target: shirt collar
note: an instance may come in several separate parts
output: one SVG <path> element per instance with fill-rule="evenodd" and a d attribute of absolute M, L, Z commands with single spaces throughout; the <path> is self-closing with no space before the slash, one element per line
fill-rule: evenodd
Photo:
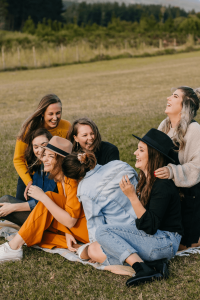
<path fill-rule="evenodd" d="M 98 164 L 97 164 L 94 169 L 91 170 L 87 172 L 84 178 L 90 177 L 91 176 L 99 170 L 102 166 Z"/>

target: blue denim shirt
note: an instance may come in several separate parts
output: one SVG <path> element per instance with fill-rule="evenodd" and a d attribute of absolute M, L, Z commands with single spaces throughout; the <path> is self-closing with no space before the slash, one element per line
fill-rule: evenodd
<path fill-rule="evenodd" d="M 43 169 L 43 165 L 42 164 L 38 171 L 34 173 L 33 178 L 33 185 L 35 185 L 41 188 L 44 192 L 51 191 L 55 191 L 57 186 L 54 180 L 51 180 L 47 177 L 49 177 L 49 173 L 44 173 Z M 31 210 L 32 211 L 38 202 L 38 200 L 33 199 L 35 198 L 31 198 L 26 202 L 28 202 Z"/>
<path fill-rule="evenodd" d="M 102 166 L 97 164 L 95 168 L 86 173 L 86 175 L 81 181 L 78 186 L 77 196 L 82 203 L 87 221 L 87 227 L 88 229 L 90 242 L 94 242 L 96 229 L 103 224 L 122 224 L 120 225 L 130 224 L 137 218 L 129 199 L 124 194 L 119 187 L 119 183 L 121 180 L 123 175 L 128 175 L 131 182 L 136 188 L 138 180 L 137 172 L 128 164 L 119 160 L 114 160 Z"/>

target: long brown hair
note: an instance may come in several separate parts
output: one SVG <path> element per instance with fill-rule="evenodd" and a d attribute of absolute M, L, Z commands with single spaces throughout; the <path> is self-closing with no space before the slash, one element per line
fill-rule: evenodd
<path fill-rule="evenodd" d="M 93 143 L 93 150 L 91 151 L 95 152 L 99 150 L 100 149 L 101 141 L 101 136 L 99 130 L 97 126 L 91 119 L 84 117 L 85 118 L 80 118 L 74 121 L 71 127 L 68 132 L 67 139 L 70 140 L 73 145 L 73 150 L 71 151 L 78 152 L 81 150 L 82 150 L 79 144 L 75 141 L 74 136 L 77 136 L 78 132 L 78 129 L 79 125 L 89 125 L 93 131 L 94 133 L 95 139 Z"/>
<path fill-rule="evenodd" d="M 38 165 L 40 165 L 40 161 L 35 155 L 33 151 L 33 147 L 32 142 L 36 137 L 41 136 L 46 136 L 46 137 L 49 141 L 52 137 L 51 133 L 46 129 L 44 128 L 39 128 L 31 133 L 28 145 L 25 151 L 24 157 L 27 163 L 28 167 L 28 173 L 32 175 L 34 171 L 35 172 L 38 168 Z"/>
<path fill-rule="evenodd" d="M 153 148 L 147 145 L 148 153 L 148 157 L 147 174 L 147 178 L 142 170 L 140 170 L 139 175 L 139 180 L 136 191 L 139 198 L 144 207 L 146 206 L 149 200 L 152 188 L 153 185 L 156 179 L 153 172 L 159 168 L 166 166 L 167 162 L 167 160 L 165 156 Z"/>
<path fill-rule="evenodd" d="M 30 116 L 26 119 L 22 126 L 18 135 L 18 139 L 23 141 L 25 143 L 29 144 L 29 142 L 32 132 L 39 128 L 43 127 L 43 121 L 44 123 L 43 117 L 42 117 L 46 110 L 49 105 L 56 103 L 60 103 L 62 108 L 62 104 L 60 99 L 54 94 L 48 94 L 42 98 L 35 112 Z"/>
<path fill-rule="evenodd" d="M 64 158 L 62 166 L 62 170 L 65 176 L 72 179 L 79 181 L 86 175 L 86 172 L 92 169 L 96 166 L 96 158 L 94 154 L 92 152 L 88 151 L 84 151 L 77 153 L 73 153 L 69 155 L 68 155 Z"/>

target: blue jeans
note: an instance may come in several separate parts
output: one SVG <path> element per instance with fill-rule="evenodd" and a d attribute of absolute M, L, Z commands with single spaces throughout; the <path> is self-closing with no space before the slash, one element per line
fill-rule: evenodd
<path fill-rule="evenodd" d="M 121 265 L 131 254 L 136 253 L 140 256 L 142 260 L 152 261 L 164 258 L 171 259 L 176 253 L 178 249 L 180 242 L 182 236 L 177 233 L 173 233 L 171 232 L 158 230 L 154 235 L 150 235 L 141 230 L 137 230 L 135 223 L 130 224 L 132 225 L 126 225 L 122 226 L 116 225 L 103 225 L 99 227 L 96 231 L 96 238 L 97 242 L 101 245 L 103 251 L 107 257 L 103 264 L 104 265 Z"/>
<path fill-rule="evenodd" d="M 26 200 L 24 196 L 24 192 L 26 188 L 26 186 L 22 180 L 21 177 L 18 177 L 17 190 L 16 194 L 16 198 L 25 202 L 26 202 Z"/>

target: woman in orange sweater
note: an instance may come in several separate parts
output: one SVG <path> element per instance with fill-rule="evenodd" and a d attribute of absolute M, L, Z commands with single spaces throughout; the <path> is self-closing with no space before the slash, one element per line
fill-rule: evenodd
<path fill-rule="evenodd" d="M 22 126 L 17 140 L 15 150 L 13 162 L 16 170 L 19 175 L 19 179 L 18 180 L 16 198 L 24 201 L 28 199 L 27 194 L 28 189 L 32 184 L 32 180 L 31 176 L 27 172 L 28 170 L 26 161 L 24 157 L 24 154 L 30 139 L 33 132 L 34 131 L 39 128 L 46 128 L 54 137 L 54 135 L 66 138 L 69 129 L 71 125 L 68 121 L 61 119 L 62 111 L 62 104 L 60 99 L 56 95 L 52 94 L 48 94 L 42 98 L 35 112 L 29 116 Z"/>
<path fill-rule="evenodd" d="M 89 240 L 86 220 L 82 206 L 77 197 L 77 184 L 76 180 L 71 179 L 64 177 L 61 166 L 64 158 L 72 152 L 72 145 L 70 141 L 56 136 L 54 136 L 50 141 L 46 148 L 43 158 L 44 170 L 51 173 L 51 175 L 57 183 L 59 194 L 52 192 L 45 193 L 38 187 L 33 185 L 29 188 L 28 195 L 32 197 L 34 196 L 39 202 L 20 229 L 18 233 L 11 241 L 0 246 L 0 261 L 19 260 L 22 258 L 23 254 L 22 246 L 25 242 L 28 247 L 35 245 L 50 249 L 54 247 L 63 248 L 67 248 L 72 251 L 76 251 L 76 240 L 87 244 Z"/>

